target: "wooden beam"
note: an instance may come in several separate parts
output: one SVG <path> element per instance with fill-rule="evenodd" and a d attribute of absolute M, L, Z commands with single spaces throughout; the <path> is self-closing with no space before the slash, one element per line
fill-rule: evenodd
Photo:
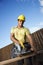
<path fill-rule="evenodd" d="M 38 50 L 37 54 L 35 52 L 27 54 L 28 55 L 24 55 L 20 57 L 15 57 L 17 58 L 10 59 L 0 62 L 0 65 L 3 65 L 8 64 L 14 62 L 27 58 L 32 57 L 36 55 L 40 53 L 43 53 L 43 50 L 39 51 Z"/>
<path fill-rule="evenodd" d="M 37 54 L 33 53 L 32 54 L 24 55 L 23 56 L 10 59 L 0 62 L 0 65 L 4 65 L 7 64 L 18 61 L 26 58 L 31 57 Z"/>

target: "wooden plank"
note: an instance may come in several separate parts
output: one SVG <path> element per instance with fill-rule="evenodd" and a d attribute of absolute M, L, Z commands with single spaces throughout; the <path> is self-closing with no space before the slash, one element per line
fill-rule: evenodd
<path fill-rule="evenodd" d="M 14 62 L 16 62 L 23 59 L 27 58 L 32 57 L 40 53 L 43 53 L 43 50 L 41 50 L 36 53 L 34 52 L 27 55 L 26 55 L 19 57 L 18 57 L 11 59 L 0 62 L 0 65 L 4 65 L 7 64 Z"/>
<path fill-rule="evenodd" d="M 33 33 L 32 36 L 34 42 L 34 46 L 37 52 L 38 51 L 42 49 L 43 49 L 43 28 Z"/>
<path fill-rule="evenodd" d="M 42 34 L 41 31 L 38 33 L 39 42 L 40 42 L 41 49 L 43 49 L 43 39 L 41 35 Z"/>
<path fill-rule="evenodd" d="M 35 53 L 31 53 L 31 54 L 20 56 L 22 57 L 18 57 L 11 59 L 0 62 L 0 65 L 3 65 L 8 64 L 14 62 L 16 62 L 23 59 L 34 56 L 35 55 L 37 54 Z"/>

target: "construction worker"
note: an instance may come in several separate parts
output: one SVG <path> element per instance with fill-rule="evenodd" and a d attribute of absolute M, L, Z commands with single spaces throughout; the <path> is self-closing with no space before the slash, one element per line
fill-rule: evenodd
<path fill-rule="evenodd" d="M 12 49 L 12 58 L 14 58 L 20 55 L 20 53 L 23 53 L 26 52 L 28 49 L 30 50 L 33 51 L 33 42 L 30 33 L 29 29 L 27 29 L 26 27 L 23 26 L 24 22 L 25 22 L 25 16 L 24 15 L 20 15 L 20 16 L 19 15 L 17 20 L 18 20 L 18 25 L 16 27 L 12 27 L 12 29 L 11 29 L 11 34 L 10 34 L 10 37 L 13 42 L 13 49 Z M 23 60 L 20 61 L 18 61 L 18 65 L 23 65 Z M 29 46 L 28 43 L 26 42 L 26 37 L 28 38 L 29 41 Z M 27 44 L 27 47 L 26 47 L 26 44 Z M 28 62 L 27 65 L 28 65 Z M 27 48 L 29 48 L 27 49 Z"/>

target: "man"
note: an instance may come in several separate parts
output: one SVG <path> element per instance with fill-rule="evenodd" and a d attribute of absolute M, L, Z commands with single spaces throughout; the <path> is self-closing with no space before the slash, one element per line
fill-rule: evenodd
<path fill-rule="evenodd" d="M 20 17 L 19 15 L 17 21 L 18 19 L 18 23 L 17 27 L 14 27 L 11 29 L 11 33 L 10 37 L 13 42 L 14 45 L 12 53 L 12 55 L 13 58 L 18 56 L 19 52 L 20 54 L 23 50 L 23 52 L 26 51 L 25 45 L 26 41 L 26 36 L 29 40 L 29 42 L 31 46 L 30 50 L 33 51 L 34 46 L 33 48 L 33 42 L 31 37 L 30 32 L 28 29 L 23 26 L 23 25 L 25 21 L 25 16 L 24 15 L 20 15 Z M 18 60 L 18 65 L 21 65 L 19 64 L 23 65 L 23 60 L 19 61 Z M 15 48 L 16 46 L 16 50 L 14 50 Z M 16 53 L 14 54 L 13 55 L 14 52 Z M 16 52 L 18 53 L 17 55 Z M 27 44 L 27 46 L 28 46 L 28 45 Z"/>

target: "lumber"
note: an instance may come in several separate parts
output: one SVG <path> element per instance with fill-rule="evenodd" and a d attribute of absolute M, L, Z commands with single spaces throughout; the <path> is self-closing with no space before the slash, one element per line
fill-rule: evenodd
<path fill-rule="evenodd" d="M 35 55 L 37 54 L 33 53 L 31 54 L 25 55 L 18 57 L 10 59 L 3 61 L 0 62 L 0 65 L 4 65 L 14 62 L 16 62 L 23 59 L 34 56 Z"/>

